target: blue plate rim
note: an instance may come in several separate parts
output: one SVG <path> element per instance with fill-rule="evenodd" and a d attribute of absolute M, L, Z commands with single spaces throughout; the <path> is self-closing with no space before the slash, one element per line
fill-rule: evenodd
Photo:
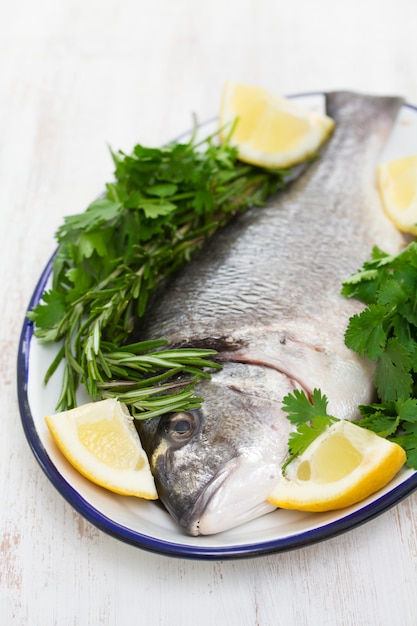
<path fill-rule="evenodd" d="M 18 346 L 17 365 L 17 394 L 22 426 L 29 445 L 35 457 L 46 476 L 61 495 L 82 517 L 107 534 L 126 543 L 150 552 L 166 556 L 188 559 L 209 560 L 221 560 L 265 556 L 271 554 L 294 550 L 327 540 L 353 529 L 375 518 L 399 503 L 417 489 L 417 471 L 402 483 L 369 504 L 331 523 L 283 538 L 240 545 L 219 547 L 187 545 L 159 539 L 123 526 L 103 514 L 80 495 L 65 479 L 52 462 L 39 436 L 31 410 L 28 395 L 28 382 L 30 347 L 33 336 L 33 324 L 27 317 L 27 312 L 32 310 L 40 301 L 52 271 L 54 252 L 47 263 L 37 283 L 29 302 L 23 323 Z M 292 96 L 297 97 L 316 95 L 323 92 L 311 92 Z M 404 106 L 417 112 L 417 107 L 404 102 Z M 201 126 L 211 123 L 214 119 L 204 122 Z"/>

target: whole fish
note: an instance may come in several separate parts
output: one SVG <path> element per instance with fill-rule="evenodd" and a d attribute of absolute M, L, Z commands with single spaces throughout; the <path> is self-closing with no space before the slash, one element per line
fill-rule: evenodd
<path fill-rule="evenodd" d="M 219 533 L 274 509 L 265 499 L 279 475 L 288 450 L 289 421 L 281 409 L 283 396 L 296 388 L 309 393 L 318 387 L 328 396 L 330 412 L 341 419 L 357 417 L 357 405 L 372 401 L 374 366 L 345 347 L 344 335 L 350 316 L 363 309 L 360 303 L 340 296 L 341 283 L 367 260 L 375 243 L 388 252 L 397 252 L 404 240 L 384 215 L 375 183 L 376 164 L 402 103 L 401 98 L 368 96 L 343 91 L 326 94 L 326 111 L 335 121 L 335 131 L 318 158 L 286 191 L 274 197 L 266 207 L 250 209 L 209 241 L 200 254 L 175 277 L 141 323 L 141 339 L 167 338 L 171 346 L 211 347 L 218 350 L 223 369 L 197 385 L 196 395 L 204 399 L 201 410 L 171 414 L 148 420 L 137 426 L 150 460 L 160 498 L 179 525 L 191 535 Z"/>

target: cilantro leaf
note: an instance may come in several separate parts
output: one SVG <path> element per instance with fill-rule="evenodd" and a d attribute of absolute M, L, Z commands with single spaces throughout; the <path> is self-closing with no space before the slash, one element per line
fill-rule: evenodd
<path fill-rule="evenodd" d="M 282 469 L 283 473 L 290 462 L 297 456 L 301 455 L 317 437 L 323 433 L 329 426 L 339 420 L 327 413 L 328 398 L 318 389 L 314 389 L 310 400 L 304 391 L 296 389 L 283 398 L 282 410 L 287 413 L 288 418 L 296 427 L 295 431 L 291 432 L 288 440 L 289 456 L 283 465 Z"/>
<path fill-rule="evenodd" d="M 107 230 L 103 232 L 90 232 L 86 231 L 81 233 L 78 239 L 78 258 L 80 262 L 84 258 L 90 258 L 93 254 L 95 252 L 101 257 L 105 256 L 107 251 L 108 245 L 109 234 Z"/>
<path fill-rule="evenodd" d="M 348 327 L 345 333 L 345 342 L 347 347 L 357 352 L 362 356 L 366 355 L 372 360 L 374 360 L 383 353 L 387 338 L 387 334 L 384 325 L 386 321 L 386 310 L 383 305 L 372 304 L 360 314 L 357 314 L 350 318 Z"/>
<path fill-rule="evenodd" d="M 407 458 L 406 465 L 413 469 L 417 469 L 417 435 L 410 436 L 410 435 L 404 438 L 404 443 L 399 443 L 405 450 L 407 454 Z"/>
<path fill-rule="evenodd" d="M 178 188 L 177 184 L 171 183 L 166 182 L 152 185 L 146 188 L 146 193 L 152 196 L 156 196 L 162 198 L 169 196 L 173 196 L 177 192 Z"/>
<path fill-rule="evenodd" d="M 385 307 L 393 308 L 406 302 L 409 297 L 402 283 L 392 278 L 389 278 L 382 284 L 378 292 L 377 297 L 379 303 Z"/>
<path fill-rule="evenodd" d="M 288 418 L 292 424 L 298 424 L 308 422 L 318 416 L 327 416 L 327 407 L 328 401 L 325 395 L 318 389 L 314 389 L 311 395 L 311 400 L 307 397 L 306 393 L 302 390 L 295 389 L 294 391 L 286 395 L 283 399 L 282 409 L 287 413 Z"/>
<path fill-rule="evenodd" d="M 112 222 L 119 217 L 122 207 L 119 203 L 105 197 L 99 198 L 91 203 L 83 213 L 68 216 L 64 218 L 64 225 L 59 228 L 57 232 L 57 239 L 59 242 L 66 238 L 71 231 L 81 231 L 86 232 L 97 229 L 106 223 Z"/>
<path fill-rule="evenodd" d="M 381 401 L 390 401 L 409 397 L 412 391 L 413 383 L 413 378 L 411 374 L 412 361 L 407 351 L 401 344 L 397 338 L 390 338 L 387 342 L 385 349 L 382 353 L 379 361 L 377 365 L 375 380 L 376 387 Z"/>
<path fill-rule="evenodd" d="M 177 207 L 174 203 L 167 201 L 158 201 L 147 199 L 141 199 L 138 203 L 138 208 L 143 210 L 146 217 L 152 219 L 168 215 L 174 211 Z"/>
<path fill-rule="evenodd" d="M 387 437 L 396 433 L 400 423 L 400 417 L 397 410 L 396 404 L 393 402 L 386 402 L 386 403 L 367 405 L 360 405 L 359 410 L 363 418 L 357 423 L 358 425 L 368 429 L 383 437 Z"/>
<path fill-rule="evenodd" d="M 35 324 L 37 329 L 42 329 L 42 332 L 38 332 L 37 335 L 42 341 L 55 341 L 57 334 L 57 327 L 64 316 L 66 311 L 66 304 L 65 295 L 54 290 L 49 290 L 44 293 L 40 304 L 27 314 L 28 318 Z"/>
<path fill-rule="evenodd" d="M 310 424 L 304 422 L 299 424 L 295 432 L 290 433 L 288 445 L 291 456 L 291 460 L 296 456 L 301 455 L 317 437 L 325 431 L 334 421 L 329 419 L 329 416 L 324 415 L 322 416 L 317 416 L 312 420 Z"/>
<path fill-rule="evenodd" d="M 403 422 L 407 422 L 417 424 L 417 398 L 411 397 L 404 400 L 400 401 L 396 403 L 399 417 Z"/>

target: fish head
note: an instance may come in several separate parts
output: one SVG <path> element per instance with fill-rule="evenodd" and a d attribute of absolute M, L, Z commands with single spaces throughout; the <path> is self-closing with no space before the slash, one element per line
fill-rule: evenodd
<path fill-rule="evenodd" d="M 281 467 L 288 451 L 288 437 L 292 426 L 281 409 L 283 396 L 291 390 L 291 383 L 286 376 L 274 370 L 246 364 L 227 363 L 221 371 L 215 373 L 211 379 L 199 382 L 196 387 L 196 396 L 203 398 L 201 409 L 168 414 L 148 420 L 139 426 L 139 434 L 150 461 L 160 499 L 181 528 L 191 535 L 218 533 L 275 509 L 265 499 L 281 471 Z"/>

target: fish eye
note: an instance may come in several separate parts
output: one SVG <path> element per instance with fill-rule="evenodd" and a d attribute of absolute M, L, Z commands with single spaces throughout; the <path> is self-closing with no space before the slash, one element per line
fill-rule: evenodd
<path fill-rule="evenodd" d="M 180 442 L 187 440 L 195 433 L 198 427 L 199 420 L 196 412 L 187 411 L 176 413 L 172 413 L 166 417 L 164 425 L 164 430 L 167 436 L 173 440 L 173 441 Z"/>

